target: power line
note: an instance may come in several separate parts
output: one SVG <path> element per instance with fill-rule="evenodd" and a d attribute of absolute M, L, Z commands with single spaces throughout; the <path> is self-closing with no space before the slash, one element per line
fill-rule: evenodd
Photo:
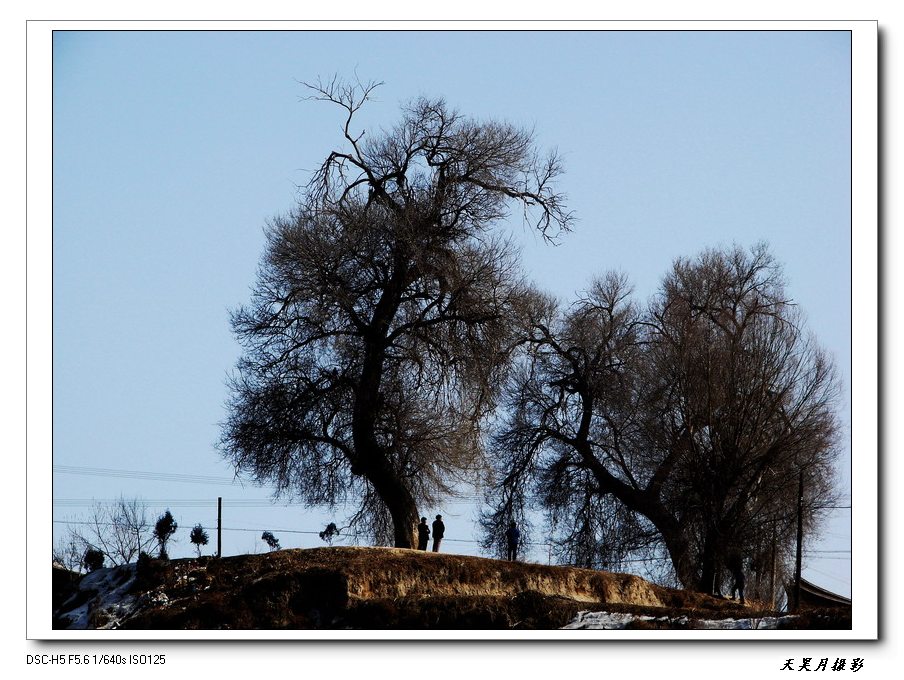
<path fill-rule="evenodd" d="M 322 531 L 314 530 L 305 530 L 273 528 L 251 528 L 229 527 L 222 527 L 222 531 L 231 531 L 253 533 L 268 531 L 281 534 L 294 534 L 319 535 Z M 98 522 L 63 520 L 53 520 L 54 523 L 73 525 L 106 526 L 115 526 L 114 522 Z M 476 545 L 481 543 L 480 541 L 469 539 L 442 538 L 444 542 L 467 543 Z M 548 546 L 548 543 L 525 542 L 525 545 Z M 206 530 L 216 530 L 215 526 L 201 526 Z"/>
<path fill-rule="evenodd" d="M 223 502 L 235 507 L 285 508 L 290 507 L 329 507 L 327 503 L 310 505 L 304 501 L 293 501 L 262 499 L 233 499 L 223 498 Z M 216 499 L 206 498 L 158 499 L 136 498 L 140 503 L 151 506 L 190 507 L 205 507 L 211 504 L 216 505 Z M 53 505 L 57 507 L 90 507 L 96 504 L 117 504 L 120 499 L 82 499 L 58 498 L 53 500 Z M 458 501 L 444 502 L 441 507 L 459 504 Z M 349 505 L 346 503 L 337 503 L 337 506 Z"/>
<path fill-rule="evenodd" d="M 256 528 L 222 527 L 222 531 L 230 531 L 252 533 L 267 531 L 280 534 L 290 534 L 319 535 L 322 531 L 273 528 Z M 58 520 L 53 519 L 54 523 L 99 526 L 114 526 L 112 522 L 97 522 Z M 668 556 L 621 560 L 620 562 L 626 563 L 669 560 Z M 482 541 L 470 539 L 444 538 L 444 542 L 473 544 L 478 546 Z M 524 545 L 543 547 L 549 547 L 555 545 L 550 543 L 529 541 L 524 541 Z M 215 526 L 201 526 L 206 530 L 216 530 Z M 577 566 L 576 565 L 563 564 L 559 566 Z"/>
<path fill-rule="evenodd" d="M 217 485 L 240 486 L 244 487 L 243 481 L 237 476 L 230 478 L 205 475 L 171 473 L 60 465 L 54 465 L 53 471 L 64 474 L 140 479 L 145 480 Z M 264 499 L 227 499 L 228 505 L 238 508 L 258 508 L 319 507 L 296 501 L 272 501 Z M 145 504 L 187 508 L 206 508 L 214 505 L 213 499 L 152 499 L 141 501 Z M 89 507 L 97 503 L 117 503 L 118 499 L 100 500 L 90 499 L 53 499 L 53 505 L 59 507 Z M 469 494 L 453 497 L 444 502 L 443 506 L 467 503 L 477 503 L 483 500 L 481 496 Z M 113 523 L 101 523 L 54 520 L 55 523 L 111 526 Z M 850 509 L 852 505 L 827 505 L 825 506 L 810 506 L 816 509 Z M 270 529 L 282 533 L 319 534 L 319 531 L 285 530 Z M 850 551 L 806 551 L 808 555 L 830 553 L 850 553 Z M 224 528 L 222 530 L 256 532 L 265 530 L 261 529 Z M 478 544 L 478 541 L 462 539 L 445 539 L 449 541 Z M 275 488 L 245 481 L 254 488 Z M 820 557 L 817 559 L 850 559 L 850 557 Z M 528 543 L 532 545 L 550 547 L 548 543 Z M 532 496 L 532 500 L 537 500 L 537 496 Z M 318 504 L 322 507 L 329 504 Z M 842 498 L 851 496 L 844 494 Z"/>
<path fill-rule="evenodd" d="M 142 504 L 152 506 L 189 507 L 204 507 L 211 506 L 216 507 L 216 498 L 182 499 L 149 499 L 140 498 L 135 499 Z M 304 502 L 286 501 L 273 501 L 266 499 L 230 499 L 224 498 L 223 502 L 228 503 L 233 507 L 268 507 L 279 508 L 293 506 L 305 506 Z M 53 499 L 53 505 L 59 507 L 88 507 L 98 504 L 117 504 L 120 499 L 67 499 Z"/>
<path fill-rule="evenodd" d="M 850 585 L 851 581 L 840 578 L 836 575 L 829 574 L 816 568 L 808 567 L 808 571 L 811 570 L 816 573 L 818 573 L 823 576 L 830 578 L 844 584 Z"/>
<path fill-rule="evenodd" d="M 244 488 L 246 484 L 252 488 L 263 489 L 275 489 L 275 486 L 242 479 L 237 476 L 231 478 L 206 475 L 169 473 L 148 471 L 142 471 L 62 465 L 53 465 L 53 471 L 63 474 L 140 479 L 150 481 L 161 481 L 217 485 L 240 486 Z M 484 497 L 474 494 L 456 495 L 445 502 L 446 505 L 466 503 L 479 503 L 483 501 Z M 811 509 L 851 509 L 852 505 L 813 505 Z M 529 495 L 528 500 L 539 501 L 539 496 Z M 841 498 L 850 498 L 849 494 L 843 494 Z M 304 503 L 293 503 L 287 505 L 299 505 Z"/>
<path fill-rule="evenodd" d="M 115 469 L 111 468 L 97 468 L 63 465 L 54 465 L 52 469 L 56 473 L 76 475 L 139 479 L 150 481 L 159 481 L 232 486 L 249 487 L 253 489 L 277 489 L 275 485 L 268 485 L 241 478 L 237 476 L 232 478 L 203 475 Z M 445 504 L 480 502 L 484 499 L 478 495 L 466 494 L 451 497 Z"/>
<path fill-rule="evenodd" d="M 64 474 L 140 479 L 154 481 L 182 482 L 187 483 L 239 486 L 247 485 L 261 489 L 262 485 L 235 477 L 231 478 L 206 475 L 184 474 L 144 471 L 114 469 L 110 468 L 95 468 L 61 465 L 54 465 L 52 471 Z"/>
<path fill-rule="evenodd" d="M 231 527 L 222 527 L 223 531 L 257 532 L 270 531 L 281 533 L 308 534 L 318 534 L 322 532 L 318 531 L 298 530 L 276 529 L 251 529 Z M 110 522 L 95 522 L 81 521 L 59 520 L 53 520 L 54 523 L 73 525 L 106 526 L 116 526 L 116 523 Z M 201 526 L 206 530 L 215 530 L 216 526 Z"/>

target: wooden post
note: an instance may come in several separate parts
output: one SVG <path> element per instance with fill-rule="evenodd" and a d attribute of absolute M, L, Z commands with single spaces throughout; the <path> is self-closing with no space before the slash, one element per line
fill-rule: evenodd
<path fill-rule="evenodd" d="M 222 521 L 222 497 L 218 497 L 218 504 L 217 527 L 217 557 L 220 558 L 222 553 L 221 533 Z"/>
<path fill-rule="evenodd" d="M 797 543 L 794 594 L 794 612 L 798 612 L 800 605 L 801 579 L 802 563 L 802 549 L 803 529 L 802 525 L 804 476 L 803 469 L 801 469 L 799 475 L 798 505 L 797 510 Z"/>
<path fill-rule="evenodd" d="M 775 607 L 775 592 L 776 548 L 776 518 L 773 518 L 772 523 L 772 534 L 771 557 L 770 591 L 771 605 L 773 610 Z"/>

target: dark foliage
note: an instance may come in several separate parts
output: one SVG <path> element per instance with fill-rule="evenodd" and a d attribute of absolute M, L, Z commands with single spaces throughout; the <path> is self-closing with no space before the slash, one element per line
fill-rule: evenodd
<path fill-rule="evenodd" d="M 334 522 L 330 522 L 326 527 L 324 531 L 319 532 L 319 537 L 324 541 L 331 545 L 334 538 L 340 534 L 339 530 Z"/>
<path fill-rule="evenodd" d="M 159 557 L 162 559 L 168 559 L 166 548 L 168 542 L 179 527 L 174 519 L 170 511 L 167 509 L 164 514 L 159 517 L 155 524 L 153 534 L 159 545 Z"/>
<path fill-rule="evenodd" d="M 280 545 L 279 540 L 274 536 L 272 532 L 264 531 L 261 537 L 267 544 L 271 550 L 280 550 Z"/>
<path fill-rule="evenodd" d="M 201 551 L 201 546 L 209 544 L 209 536 L 201 524 L 197 524 L 192 530 L 190 534 L 190 540 L 196 547 L 199 558 L 200 557 Z"/>
<path fill-rule="evenodd" d="M 95 548 L 89 548 L 85 553 L 83 559 L 83 566 L 88 572 L 92 572 L 103 567 L 105 559 L 105 555 L 102 551 Z"/>

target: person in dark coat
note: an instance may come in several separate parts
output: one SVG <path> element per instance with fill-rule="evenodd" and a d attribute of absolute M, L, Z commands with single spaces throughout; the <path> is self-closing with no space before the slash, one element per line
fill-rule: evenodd
<path fill-rule="evenodd" d="M 418 526 L 418 550 L 426 551 L 430 533 L 430 530 L 427 524 L 426 517 L 422 517 Z"/>
<path fill-rule="evenodd" d="M 745 579 L 743 567 L 743 560 L 740 554 L 732 554 L 727 562 L 727 565 L 733 577 L 733 582 L 731 594 L 731 599 L 735 599 L 735 592 L 739 595 L 741 604 L 745 604 L 744 587 L 745 583 Z"/>
<path fill-rule="evenodd" d="M 510 561 L 515 561 L 517 556 L 518 546 L 520 538 L 520 533 L 514 521 L 512 521 L 506 532 L 507 552 L 507 559 Z"/>
<path fill-rule="evenodd" d="M 440 543 L 444 535 L 444 525 L 441 515 L 437 515 L 435 520 L 432 524 L 433 534 L 433 543 L 432 552 L 439 552 Z"/>

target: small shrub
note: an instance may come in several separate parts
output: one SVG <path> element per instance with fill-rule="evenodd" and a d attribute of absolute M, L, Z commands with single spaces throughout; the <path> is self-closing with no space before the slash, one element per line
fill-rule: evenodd
<path fill-rule="evenodd" d="M 168 559 L 166 548 L 167 543 L 179 527 L 168 508 L 165 513 L 158 518 L 153 533 L 159 544 L 160 548 L 160 559 Z"/>
<path fill-rule="evenodd" d="M 330 545 L 331 545 L 334 538 L 340 534 L 340 532 L 335 523 L 331 522 L 326 526 L 325 530 L 319 533 L 319 537 Z"/>
<path fill-rule="evenodd" d="M 197 549 L 199 559 L 201 555 L 201 545 L 207 545 L 209 541 L 209 536 L 200 523 L 191 530 L 190 539 Z"/>
<path fill-rule="evenodd" d="M 271 551 L 280 549 L 279 540 L 269 531 L 264 531 L 261 537 L 268 545 Z"/>
<path fill-rule="evenodd" d="M 89 548 L 85 553 L 83 559 L 83 565 L 88 572 L 92 572 L 103 567 L 105 556 L 103 552 L 95 548 Z"/>

